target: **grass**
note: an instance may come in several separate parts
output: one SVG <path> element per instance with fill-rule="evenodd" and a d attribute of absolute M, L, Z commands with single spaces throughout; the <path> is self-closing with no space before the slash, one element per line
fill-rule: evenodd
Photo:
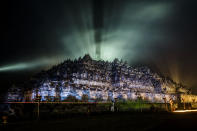
<path fill-rule="evenodd" d="M 58 131 L 69 130 L 67 131 L 76 130 L 76 131 L 83 130 L 85 131 L 90 130 L 99 131 L 108 130 L 106 131 L 113 130 L 122 130 L 120 131 L 127 130 L 125 131 L 134 130 L 143 130 L 141 131 L 148 130 L 188 130 L 195 129 L 197 118 L 197 113 L 169 113 L 165 112 L 161 113 L 139 112 L 121 112 L 117 113 L 104 113 L 88 114 L 71 116 L 64 118 L 54 118 L 34 120 L 23 121 L 19 121 L 8 123 L 8 125 L 0 127 L 1 128 L 5 130 L 18 131 L 28 130 L 29 131 L 45 131 L 43 130 L 49 131 L 53 131 L 60 130 Z"/>

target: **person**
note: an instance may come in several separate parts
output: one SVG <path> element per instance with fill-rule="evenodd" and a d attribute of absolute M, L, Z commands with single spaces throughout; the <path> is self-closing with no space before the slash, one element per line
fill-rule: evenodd
<path fill-rule="evenodd" d="M 111 111 L 114 112 L 114 101 L 112 101 Z"/>
<path fill-rule="evenodd" d="M 171 111 L 174 111 L 173 105 L 173 101 L 171 97 L 170 101 Z"/>
<path fill-rule="evenodd" d="M 152 103 L 150 109 L 153 113 L 155 110 L 155 108 L 153 104 Z"/>
<path fill-rule="evenodd" d="M 8 122 L 7 121 L 8 117 L 5 115 L 3 115 L 2 118 L 3 121 L 2 122 L 5 126 Z"/>

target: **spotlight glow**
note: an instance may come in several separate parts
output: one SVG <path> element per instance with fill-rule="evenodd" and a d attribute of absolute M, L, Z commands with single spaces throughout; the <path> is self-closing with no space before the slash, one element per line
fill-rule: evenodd
<path fill-rule="evenodd" d="M 115 8 L 112 10 L 105 0 L 102 7 L 103 12 L 102 16 L 98 15 L 103 18 L 103 27 L 99 30 L 101 39 L 100 43 L 101 49 L 101 59 L 110 61 L 116 58 L 127 60 L 130 63 L 141 58 L 150 56 L 148 53 L 152 52 L 152 46 L 156 46 L 153 44 L 158 44 L 157 40 L 164 39 L 167 37 L 164 31 L 160 28 L 160 24 L 162 24 L 163 20 L 170 16 L 173 2 L 158 2 L 154 3 L 150 2 L 128 2 L 126 5 L 124 2 L 120 5 L 121 10 L 117 12 Z M 61 58 L 62 61 L 67 58 L 74 59 L 84 55 L 85 54 L 90 54 L 92 58 L 96 58 L 96 51 L 95 53 L 96 44 L 94 36 L 95 32 L 94 22 L 93 18 L 94 14 L 92 4 L 91 2 L 85 2 L 74 10 L 66 10 L 64 16 L 68 19 L 62 23 L 66 23 L 66 27 L 62 26 L 56 28 L 57 40 L 51 45 L 58 45 L 53 48 L 52 53 L 58 52 L 52 55 L 56 58 L 54 59 Z M 13 64 L 4 65 L 0 68 L 0 72 L 5 71 L 24 70 L 34 68 L 38 66 L 46 66 L 54 64 L 60 63 L 60 61 L 54 60 L 50 60 L 54 58 L 46 58 L 47 63 L 39 58 L 42 57 L 53 56 L 50 54 L 42 54 L 46 51 L 44 51 L 39 55 L 37 56 L 36 61 L 33 60 L 28 62 L 26 61 L 22 61 L 22 64 L 17 62 L 12 61 Z M 140 52 L 147 53 L 147 54 L 142 56 Z M 70 15 L 74 12 L 79 15 Z M 70 8 L 70 4 L 64 6 L 67 6 Z"/>
<path fill-rule="evenodd" d="M 1 67 L 0 68 L 0 72 L 8 71 L 19 70 L 28 68 L 28 65 L 27 64 L 21 63 L 22 64 L 9 65 Z"/>
<path fill-rule="evenodd" d="M 16 71 L 22 70 L 26 70 L 34 68 L 41 66 L 48 66 L 53 65 L 57 63 L 60 63 L 61 62 L 61 58 L 57 59 L 58 58 L 49 58 L 51 59 L 47 58 L 42 59 L 34 60 L 30 62 L 26 61 L 28 62 L 20 62 L 22 63 L 18 62 L 20 63 L 11 64 L 3 66 L 0 67 L 0 72 Z"/>
<path fill-rule="evenodd" d="M 192 109 L 194 110 L 178 110 L 172 112 L 197 112 L 197 109 Z"/>

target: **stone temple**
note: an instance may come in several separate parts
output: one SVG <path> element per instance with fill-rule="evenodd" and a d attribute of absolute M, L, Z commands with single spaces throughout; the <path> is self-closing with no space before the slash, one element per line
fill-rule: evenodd
<path fill-rule="evenodd" d="M 146 66 L 134 67 L 130 66 L 125 62 L 121 60 L 115 59 L 111 62 L 100 60 L 95 60 L 91 58 L 87 53 L 83 58 L 79 58 L 76 60 L 69 60 L 69 59 L 58 65 L 57 65 L 46 71 L 42 71 L 33 77 L 21 87 L 17 87 L 15 86 L 9 89 L 7 96 L 7 101 L 35 101 L 38 95 L 42 101 L 54 101 L 58 99 L 58 101 L 62 101 L 66 100 L 69 96 L 73 96 L 80 101 L 84 95 L 88 97 L 88 101 L 92 101 L 96 100 L 103 101 L 110 101 L 115 99 L 128 100 L 132 100 L 134 101 L 140 98 L 151 103 L 168 103 L 172 101 L 189 102 L 187 103 L 197 102 L 197 96 L 191 94 L 191 91 L 181 85 L 176 83 L 169 79 L 160 76 L 152 71 Z"/>

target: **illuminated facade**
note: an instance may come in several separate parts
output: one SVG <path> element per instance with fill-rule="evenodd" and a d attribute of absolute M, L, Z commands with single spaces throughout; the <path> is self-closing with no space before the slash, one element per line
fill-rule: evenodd
<path fill-rule="evenodd" d="M 129 100 L 133 100 L 142 99 L 154 103 L 168 103 L 172 100 L 175 101 L 179 99 L 183 99 L 183 95 L 185 101 L 189 100 L 189 101 L 197 101 L 197 97 L 193 95 L 192 96 L 191 100 L 190 99 L 190 94 L 189 90 L 175 83 L 171 80 L 168 80 L 151 71 L 148 67 L 131 67 L 125 62 L 116 59 L 112 62 L 108 62 L 99 60 L 93 60 L 89 55 L 85 55 L 84 57 L 77 60 L 67 60 L 60 64 L 51 68 L 50 70 L 41 72 L 34 77 L 31 82 L 33 83 L 32 88 L 29 88 L 24 91 L 18 90 L 19 93 L 13 92 L 13 87 L 8 93 L 8 100 L 21 101 L 34 101 L 38 95 L 41 97 L 41 101 L 53 101 L 57 98 L 60 102 L 66 100 L 68 96 L 75 96 L 76 99 L 81 100 L 84 95 L 88 96 L 88 100 L 97 100 L 104 101 L 118 99 Z"/>

